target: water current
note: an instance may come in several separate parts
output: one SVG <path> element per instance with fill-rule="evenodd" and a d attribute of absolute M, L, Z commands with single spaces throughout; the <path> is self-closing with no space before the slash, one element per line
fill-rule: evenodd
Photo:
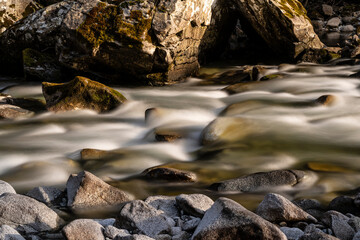
<path fill-rule="evenodd" d="M 281 74 L 281 78 L 244 84 L 241 92 L 230 95 L 223 90 L 225 85 L 203 85 L 203 79 L 191 78 L 182 83 L 165 87 L 124 88 L 113 86 L 127 97 L 128 101 L 112 113 L 100 114 L 88 110 L 59 113 L 44 113 L 25 119 L 0 121 L 0 178 L 12 184 L 18 192 L 24 193 L 36 186 L 57 186 L 64 189 L 68 175 L 85 169 L 100 177 L 111 184 L 127 191 L 139 198 L 157 194 L 172 195 L 183 193 L 204 193 L 214 198 L 225 195 L 251 209 L 263 199 L 264 192 L 220 194 L 207 189 L 211 183 L 256 172 L 283 169 L 299 169 L 307 171 L 308 175 L 303 185 L 292 189 L 270 189 L 281 192 L 291 198 L 315 198 L 325 202 L 344 192 L 354 190 L 360 186 L 360 79 L 347 77 L 360 70 L 360 66 L 343 66 L 302 64 L 297 65 L 264 66 L 266 70 L 262 75 Z M 169 183 L 148 181 L 135 177 L 144 170 L 157 165 L 163 165 L 196 173 L 199 180 L 195 183 Z M 40 83 L 15 82 L 1 77 L 0 89 L 13 97 L 27 97 L 43 99 Z M 80 151 L 88 148 L 111 151 L 111 157 L 85 160 L 81 158 Z M 160 131 L 178 133 L 182 138 L 173 142 L 158 142 L 154 135 Z M 210 133 L 211 141 L 202 145 L 201 140 L 204 128 L 217 118 L 214 132 Z M 210 74 L 240 68 L 240 66 L 229 66 L 225 68 L 203 68 L 201 72 Z M 313 103 L 322 95 L 334 95 L 333 101 L 325 105 Z M 149 112 L 145 121 L 145 110 L 155 108 Z"/>

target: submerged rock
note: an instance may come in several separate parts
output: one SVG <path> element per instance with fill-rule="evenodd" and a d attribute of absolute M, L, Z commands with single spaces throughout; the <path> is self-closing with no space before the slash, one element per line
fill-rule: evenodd
<path fill-rule="evenodd" d="M 201 239 L 275 239 L 284 240 L 288 238 L 274 225 L 255 214 L 249 211 L 239 204 L 232 200 L 225 198 L 219 198 L 205 214 L 203 218 L 193 235 L 192 239 L 196 240 Z"/>
<path fill-rule="evenodd" d="M 90 109 L 99 112 L 107 112 L 114 109 L 123 103 L 127 99 L 122 94 L 115 90 L 102 84 L 83 77 L 77 77 L 67 83 L 50 83 L 44 82 L 42 86 L 44 96 L 46 100 L 46 104 L 49 111 L 59 112 L 80 109 Z"/>
<path fill-rule="evenodd" d="M 132 200 L 132 197 L 125 192 L 121 190 L 111 186 L 100 179 L 94 175 L 86 171 L 83 171 L 78 174 L 74 174 L 69 177 L 66 187 L 68 200 L 67 204 L 73 211 L 78 212 L 88 211 L 92 210 L 97 211 L 95 210 L 117 207 L 122 203 Z"/>
<path fill-rule="evenodd" d="M 174 182 L 195 182 L 197 178 L 195 173 L 190 172 L 188 171 L 184 171 L 176 169 L 163 167 L 155 167 L 147 169 L 141 174 L 145 177 L 149 179 L 158 180 L 164 180 Z"/>

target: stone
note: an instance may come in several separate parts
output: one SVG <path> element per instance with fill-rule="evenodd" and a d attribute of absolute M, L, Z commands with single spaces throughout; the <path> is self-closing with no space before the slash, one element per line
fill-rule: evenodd
<path fill-rule="evenodd" d="M 112 226 L 115 222 L 115 218 L 108 218 L 104 219 L 92 219 L 104 227 L 110 226 L 110 225 Z"/>
<path fill-rule="evenodd" d="M 164 214 L 172 218 L 179 217 L 179 210 L 176 203 L 175 197 L 163 196 L 151 196 L 147 198 L 146 197 L 145 202 L 153 207 L 158 210 L 163 211 Z"/>
<path fill-rule="evenodd" d="M 304 235 L 301 236 L 299 240 L 311 240 L 315 239 L 328 240 L 339 240 L 339 239 L 335 237 L 325 233 L 311 224 L 305 229 Z"/>
<path fill-rule="evenodd" d="M 155 209 L 155 208 L 141 200 L 135 200 L 126 204 L 125 204 L 118 214 L 116 218 L 115 227 L 120 228 L 126 229 L 135 233 L 144 234 L 150 237 L 155 238 L 157 235 L 170 232 L 171 227 L 175 226 L 175 222 L 170 218 L 165 215 L 163 211 Z"/>
<path fill-rule="evenodd" d="M 303 234 L 304 236 L 304 232 L 298 228 L 281 227 L 280 228 L 280 229 L 286 236 L 288 240 L 296 240 L 300 239 L 300 236 L 301 238 Z"/>
<path fill-rule="evenodd" d="M 355 31 L 355 27 L 351 25 L 347 25 L 343 26 L 340 28 L 341 32 L 351 32 Z"/>
<path fill-rule="evenodd" d="M 48 186 L 44 186 L 42 187 L 37 187 L 29 191 L 26 195 L 35 199 L 46 204 L 47 205 L 52 205 L 56 199 L 62 195 L 63 193 L 64 192 L 60 190 L 55 187 Z"/>
<path fill-rule="evenodd" d="M 354 201 L 354 203 L 356 207 L 360 208 L 360 193 L 359 193 L 355 196 Z"/>
<path fill-rule="evenodd" d="M 194 218 L 190 220 L 183 223 L 182 228 L 183 230 L 187 231 L 191 231 L 195 230 L 197 226 L 198 226 L 201 221 L 201 219 L 199 218 Z"/>
<path fill-rule="evenodd" d="M 311 222 L 318 222 L 315 218 L 294 204 L 284 197 L 278 194 L 272 193 L 266 195 L 264 199 L 259 205 L 256 210 L 256 213 L 260 216 L 269 221 L 278 223 L 283 221 L 288 222 L 296 222 L 300 221 Z"/>
<path fill-rule="evenodd" d="M 111 186 L 103 181 L 99 178 L 87 171 L 84 171 L 77 174 L 72 174 L 69 178 L 66 185 L 66 189 L 68 198 L 67 206 L 71 208 L 75 212 L 79 212 L 99 209 L 110 208 L 117 208 L 121 204 L 128 201 L 132 200 L 132 196 L 121 190 Z"/>
<path fill-rule="evenodd" d="M 261 172 L 248 175 L 238 178 L 227 180 L 221 182 L 215 183 L 210 186 L 210 189 L 218 191 L 226 191 L 249 192 L 269 190 L 269 188 L 288 186 L 292 187 L 302 181 L 306 174 L 305 172 L 298 170 L 276 170 L 269 172 Z"/>
<path fill-rule="evenodd" d="M 336 100 L 336 97 L 333 95 L 323 95 L 321 96 L 315 100 L 315 104 L 317 104 L 326 106 L 330 106 L 334 104 Z"/>
<path fill-rule="evenodd" d="M 322 10 L 324 15 L 330 17 L 334 15 L 334 12 L 332 6 L 326 4 L 322 4 Z"/>
<path fill-rule="evenodd" d="M 182 231 L 181 233 L 172 237 L 172 240 L 186 240 L 191 239 L 191 234 L 185 231 Z"/>
<path fill-rule="evenodd" d="M 90 109 L 101 113 L 110 111 L 121 105 L 127 99 L 122 94 L 115 90 L 102 84 L 84 77 L 77 76 L 71 81 L 67 83 L 60 83 L 60 84 L 44 82 L 42 84 L 43 93 L 46 100 L 46 106 L 49 111 L 58 112 L 81 109 Z"/>
<path fill-rule="evenodd" d="M 8 183 L 4 181 L 0 180 L 0 195 L 2 195 L 4 193 L 11 193 L 16 194 L 16 192 L 14 188 Z"/>
<path fill-rule="evenodd" d="M 32 116 L 34 113 L 25 109 L 12 105 L 6 104 L 0 104 L 0 119 L 13 119 L 26 118 Z"/>
<path fill-rule="evenodd" d="M 181 194 L 176 197 L 176 201 L 179 207 L 186 213 L 193 216 L 202 218 L 205 213 L 212 205 L 214 203 L 213 200 L 205 195 L 201 194 Z"/>
<path fill-rule="evenodd" d="M 154 131 L 155 137 L 156 140 L 160 142 L 173 142 L 179 139 L 182 139 L 183 137 L 182 133 L 175 131 L 167 129 L 156 128 Z"/>
<path fill-rule="evenodd" d="M 1 225 L 0 228 L 0 239 L 5 240 L 25 240 L 16 230 L 11 227 L 7 225 Z"/>
<path fill-rule="evenodd" d="M 0 8 L 1 12 L 0 17 L 0 33 L 4 32 L 5 30 L 21 19 L 29 15 L 42 8 L 40 4 L 36 1 L 32 0 L 10 0 L 8 1 L 1 1 L 0 4 Z"/>
<path fill-rule="evenodd" d="M 148 179 L 155 180 L 163 180 L 173 182 L 195 182 L 197 179 L 196 174 L 188 171 L 185 171 L 172 168 L 162 167 L 153 167 L 143 171 L 141 175 Z"/>
<path fill-rule="evenodd" d="M 8 104 L 16 106 L 34 113 L 41 113 L 47 111 L 45 101 L 39 99 L 29 98 L 16 98 L 8 97 L 4 99 L 5 103 Z"/>
<path fill-rule="evenodd" d="M 353 240 L 360 240 L 360 231 L 359 231 L 354 235 Z"/>
<path fill-rule="evenodd" d="M 351 57 L 354 58 L 360 58 L 360 45 L 356 47 L 351 53 Z"/>
<path fill-rule="evenodd" d="M 109 151 L 100 150 L 96 149 L 84 149 L 80 151 L 80 154 L 81 160 L 85 161 L 90 160 L 98 160 L 104 158 L 110 157 L 111 156 L 111 152 L 110 154 Z"/>
<path fill-rule="evenodd" d="M 339 196 L 335 198 L 329 203 L 328 209 L 337 211 L 343 214 L 345 214 L 350 213 L 356 215 L 360 215 L 360 209 L 355 205 L 354 200 L 354 199 L 348 196 Z"/>
<path fill-rule="evenodd" d="M 8 225 L 14 228 L 21 233 L 34 233 L 46 231 L 53 231 L 59 229 L 65 222 L 51 209 L 44 204 L 37 201 L 29 197 L 21 195 L 10 193 L 5 193 L 0 196 L 0 225 Z"/>
<path fill-rule="evenodd" d="M 331 18 L 329 21 L 328 19 L 327 26 L 331 28 L 335 28 L 339 27 L 339 26 L 341 23 L 341 19 L 338 17 L 335 17 Z"/>
<path fill-rule="evenodd" d="M 335 215 L 332 215 L 331 217 L 332 219 L 332 223 L 331 228 L 335 236 L 343 240 L 350 240 L 354 238 L 355 232 L 353 228 L 347 223 L 347 221 Z"/>
<path fill-rule="evenodd" d="M 226 198 L 220 197 L 205 214 L 199 225 L 196 229 L 192 237 L 193 240 L 204 239 L 270 239 L 275 239 L 284 240 L 288 238 L 274 225 L 253 213 L 234 201 Z"/>
<path fill-rule="evenodd" d="M 62 229 L 62 231 L 65 236 L 67 240 L 76 240 L 80 238 L 83 239 L 101 240 L 105 240 L 105 238 L 103 234 L 103 230 L 104 230 L 103 226 L 93 220 L 89 219 L 78 219 L 71 222 Z"/>
<path fill-rule="evenodd" d="M 348 218 L 349 216 L 349 220 L 347 220 L 347 222 L 355 231 L 356 232 L 360 231 L 360 218 L 351 214 L 347 214 Z"/>
<path fill-rule="evenodd" d="M 314 199 L 302 199 L 292 202 L 295 204 L 299 207 L 305 211 L 311 209 L 316 209 L 323 210 L 324 208 L 320 202 L 318 200 Z"/>
<path fill-rule="evenodd" d="M 109 225 L 110 226 L 105 227 L 104 233 L 105 237 L 112 239 L 113 239 L 118 236 L 119 237 L 127 237 L 132 235 L 125 229 L 119 229 L 113 226 Z"/>

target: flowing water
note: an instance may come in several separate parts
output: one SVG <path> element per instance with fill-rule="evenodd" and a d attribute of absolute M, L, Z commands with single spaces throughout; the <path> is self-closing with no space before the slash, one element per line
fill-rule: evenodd
<path fill-rule="evenodd" d="M 282 78 L 245 84 L 242 92 L 230 95 L 223 91 L 224 85 L 201 85 L 202 79 L 192 78 L 183 83 L 167 87 L 116 88 L 130 100 L 111 113 L 100 114 L 90 111 L 78 111 L 62 113 L 44 113 L 25 119 L 0 121 L 0 178 L 10 183 L 20 192 L 25 192 L 36 186 L 52 185 L 63 188 L 69 175 L 85 169 L 114 185 L 131 193 L 139 198 L 157 194 L 173 195 L 181 193 L 199 192 L 214 197 L 224 195 L 207 190 L 211 183 L 256 172 L 283 169 L 305 169 L 308 174 L 304 186 L 292 189 L 271 189 L 282 192 L 292 199 L 306 197 L 329 201 L 338 194 L 360 187 L 360 79 L 347 77 L 360 70 L 360 66 L 334 66 L 304 64 L 298 65 L 265 66 L 267 74 L 282 74 Z M 198 183 L 170 183 L 146 181 L 135 176 L 147 168 L 162 165 L 195 172 L 198 176 Z M 16 85 L 2 77 L 0 84 L 0 89 L 14 97 L 42 98 L 40 83 L 28 84 L 22 82 Z M 252 193 L 237 193 L 225 194 L 250 208 L 254 208 L 263 197 L 265 192 Z M 80 151 L 86 148 L 112 151 L 110 156 L 93 159 L 81 159 Z M 184 137 L 174 142 L 157 142 L 154 133 L 159 131 L 174 131 Z M 212 141 L 201 144 L 202 130 L 216 118 L 215 134 L 210 134 Z M 330 105 L 313 104 L 316 98 L 330 94 L 336 98 Z M 202 69 L 203 72 L 219 72 L 227 69 Z M 145 110 L 155 108 L 148 112 L 145 122 Z"/>

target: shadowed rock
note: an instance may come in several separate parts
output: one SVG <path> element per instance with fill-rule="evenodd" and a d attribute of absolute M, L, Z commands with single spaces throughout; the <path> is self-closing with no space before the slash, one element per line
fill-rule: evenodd
<path fill-rule="evenodd" d="M 158 180 L 164 180 L 174 182 L 195 182 L 197 178 L 195 173 L 190 172 L 188 171 L 184 171 L 176 169 L 163 167 L 154 167 L 152 168 L 146 169 L 141 175 L 149 179 Z"/>

